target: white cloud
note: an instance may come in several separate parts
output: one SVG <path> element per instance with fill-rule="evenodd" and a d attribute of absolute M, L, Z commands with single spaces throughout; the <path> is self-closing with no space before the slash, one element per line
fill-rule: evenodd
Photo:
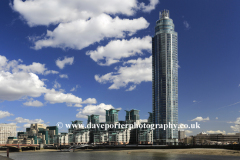
<path fill-rule="evenodd" d="M 44 95 L 44 99 L 47 101 L 52 104 L 59 103 L 67 103 L 67 106 L 72 106 L 72 104 L 75 104 L 75 107 L 78 107 L 82 105 L 80 104 L 89 104 L 96 103 L 96 99 L 94 98 L 89 98 L 83 101 L 82 102 L 82 98 L 80 98 L 70 93 L 65 93 L 67 94 L 60 92 L 62 91 L 56 91 L 53 89 L 51 90 Z"/>
<path fill-rule="evenodd" d="M 234 123 L 235 125 L 234 126 L 230 126 L 230 128 L 234 131 L 240 132 L 240 124 L 239 126 L 240 122 L 240 117 L 239 117 L 235 120 L 237 121 L 231 122 L 232 121 L 226 123 Z"/>
<path fill-rule="evenodd" d="M 41 124 L 45 122 L 41 119 L 35 119 L 31 120 L 29 119 L 25 119 L 21 117 L 18 117 L 13 120 L 10 120 L 15 122 L 18 123 L 26 123 L 30 124 L 35 123 L 41 123 Z"/>
<path fill-rule="evenodd" d="M 81 103 L 88 104 L 96 104 L 97 102 L 95 98 L 89 98 L 85 100 Z"/>
<path fill-rule="evenodd" d="M 64 65 L 72 65 L 74 60 L 74 57 L 64 57 L 63 61 L 62 59 L 61 61 L 60 58 L 57 60 L 56 61 L 56 65 L 61 69 L 62 69 L 66 66 Z"/>
<path fill-rule="evenodd" d="M 190 134 L 194 132 L 190 130 L 189 130 L 185 130 L 185 134 L 189 135 Z"/>
<path fill-rule="evenodd" d="M 40 80 L 38 76 L 34 73 L 28 73 L 33 70 L 25 69 L 24 67 L 24 71 L 15 70 L 16 66 L 17 66 L 19 61 L 14 60 L 9 62 L 8 61 L 5 56 L 0 56 L 0 100 L 5 100 L 12 101 L 28 97 L 39 97 L 42 95 L 44 95 L 45 100 L 48 101 L 53 104 L 56 103 L 67 103 L 80 104 L 82 103 L 82 99 L 70 93 L 65 94 L 63 89 L 59 89 L 59 91 L 55 91 L 55 89 L 47 89 L 45 83 L 44 85 L 44 80 Z M 35 101 L 36 102 L 32 101 L 33 102 L 26 102 L 25 105 L 40 105 L 40 103 Z M 86 103 L 92 103 L 97 100 L 93 98 L 90 98 L 83 102 Z M 59 88 L 62 86 L 57 82 L 55 80 L 54 87 L 55 88 Z"/>
<path fill-rule="evenodd" d="M 44 74 L 44 75 L 53 74 L 58 74 L 60 72 L 53 70 L 47 70 L 49 71 L 45 71 Z"/>
<path fill-rule="evenodd" d="M 70 93 L 65 94 L 61 92 L 55 91 L 53 88 L 52 90 L 44 95 L 44 98 L 47 102 L 48 100 L 51 104 L 60 103 L 82 103 L 82 99 L 74 95 L 73 95 Z"/>
<path fill-rule="evenodd" d="M 119 68 L 117 72 L 111 72 L 104 75 L 103 76 L 95 75 L 95 80 L 100 83 L 105 83 L 109 82 L 110 83 L 114 83 L 108 88 L 111 89 L 118 89 L 121 87 L 126 87 L 129 83 L 133 83 L 133 85 L 136 85 L 141 83 L 142 82 L 147 82 L 152 81 L 152 56 L 151 56 L 148 58 L 143 59 L 139 58 L 136 60 L 130 60 L 124 63 L 125 64 L 130 64 L 130 66 L 123 66 Z M 130 87 L 128 90 L 132 88 L 134 87 Z"/>
<path fill-rule="evenodd" d="M 202 121 L 203 122 L 211 120 L 208 118 L 210 117 L 205 118 L 199 117 L 197 117 L 194 119 L 190 121 Z"/>
<path fill-rule="evenodd" d="M 99 46 L 96 51 L 91 51 L 87 52 L 87 55 L 90 55 L 91 58 L 100 65 L 104 65 L 108 66 L 115 63 L 119 62 L 122 58 L 126 58 L 132 56 L 134 56 L 138 54 L 143 54 L 142 51 L 142 50 L 146 50 L 149 52 L 151 52 L 152 45 L 151 40 L 152 42 L 152 38 L 149 36 L 147 36 L 143 38 L 133 38 L 129 40 L 124 40 L 126 39 L 120 40 L 115 40 L 111 41 L 105 46 Z M 101 61 L 103 60 L 106 62 L 105 63 Z"/>
<path fill-rule="evenodd" d="M 110 15 L 102 14 L 92 18 L 86 21 L 81 19 L 67 23 L 60 23 L 57 28 L 52 31 L 48 31 L 44 38 L 36 41 L 34 41 L 35 45 L 34 49 L 40 49 L 44 47 L 65 48 L 77 49 L 81 49 L 86 47 L 93 43 L 98 42 L 106 38 L 124 38 L 127 32 L 128 35 L 133 35 L 138 30 L 147 28 L 149 24 L 143 17 L 136 19 L 121 19 L 117 17 L 113 19 Z"/>
<path fill-rule="evenodd" d="M 130 88 L 125 91 L 131 91 L 135 89 L 136 87 L 136 85 L 132 85 L 129 87 Z"/>
<path fill-rule="evenodd" d="M 26 128 L 30 128 L 31 124 L 24 124 L 23 127 Z"/>
<path fill-rule="evenodd" d="M 148 119 L 140 119 L 140 123 L 144 122 L 148 122 Z"/>
<path fill-rule="evenodd" d="M 68 78 L 68 75 L 66 74 L 60 74 L 59 77 L 62 78 Z"/>
<path fill-rule="evenodd" d="M 94 17 L 102 13 L 111 14 L 111 15 L 120 14 L 129 15 L 127 16 L 134 15 L 135 11 L 143 9 L 144 12 L 149 12 L 154 9 L 156 4 L 158 4 L 158 0 L 150 0 L 150 4 L 146 6 L 143 2 L 139 4 L 137 0 L 90 0 L 84 1 L 68 0 L 67 2 L 64 0 L 27 0 L 23 2 L 22 0 L 14 0 L 13 3 L 12 8 L 16 11 L 20 13 L 22 17 L 26 20 L 29 26 L 41 25 L 45 25 L 63 23 L 74 21 L 78 19 L 82 19 L 86 20 L 90 18 Z"/>
<path fill-rule="evenodd" d="M 12 116 L 14 115 L 8 112 L 9 111 L 4 111 L 0 110 L 0 119 L 3 118 L 11 116 Z M 1 60 L 0 62 L 1 64 Z"/>
<path fill-rule="evenodd" d="M 43 106 L 43 103 L 37 100 L 34 101 L 32 100 L 24 103 L 22 103 L 26 106 L 40 107 Z"/>
<path fill-rule="evenodd" d="M 33 62 L 31 65 L 19 64 L 23 62 L 21 59 L 17 60 L 14 60 L 10 61 L 4 56 L 0 55 L 0 72 L 1 70 L 6 72 L 7 71 L 11 71 L 15 73 L 18 72 L 22 72 L 31 73 L 47 75 L 50 74 L 57 74 L 60 72 L 52 70 L 48 70 L 45 66 L 45 64 L 37 63 L 39 62 Z"/>
<path fill-rule="evenodd" d="M 230 127 L 233 131 L 240 132 L 240 126 L 238 125 L 233 125 L 235 126 L 230 126 Z"/>
<path fill-rule="evenodd" d="M 77 89 L 78 87 L 79 89 L 79 85 L 76 85 L 76 87 L 74 87 L 69 91 L 76 91 Z"/>
<path fill-rule="evenodd" d="M 211 134 L 226 134 L 226 131 L 222 130 L 224 131 L 216 130 L 218 131 L 208 130 L 210 131 L 206 131 L 206 133 Z"/>
<path fill-rule="evenodd" d="M 27 66 L 27 65 L 20 64 L 18 63 L 23 61 L 21 60 L 15 61 L 17 60 L 8 61 L 6 57 L 0 55 L 0 62 L 1 60 L 0 69 L 0 99 L 3 100 L 7 100 L 11 101 L 19 99 L 25 96 L 35 97 L 39 97 L 42 93 L 46 92 L 45 83 L 41 80 L 39 78 L 36 74 L 44 74 L 45 71 L 47 71 L 44 64 L 33 62 L 32 65 Z"/>
<path fill-rule="evenodd" d="M 47 75 L 50 74 L 57 74 L 60 72 L 52 70 L 48 70 L 45 66 L 45 64 L 37 63 L 39 62 L 33 62 L 31 65 L 19 64 L 23 62 L 21 59 L 17 60 L 8 61 L 8 59 L 4 56 L 0 55 L 0 72 L 1 70 L 7 72 L 5 71 L 10 71 L 14 73 L 18 72 L 22 72 L 31 73 Z"/>
<path fill-rule="evenodd" d="M 193 103 L 200 103 L 202 101 L 193 100 Z"/>
<path fill-rule="evenodd" d="M 235 135 L 237 133 L 227 133 L 227 135 Z"/>
<path fill-rule="evenodd" d="M 74 107 L 82 107 L 82 105 L 80 104 L 75 104 Z"/>
<path fill-rule="evenodd" d="M 145 12 L 151 12 L 159 2 L 159 0 L 150 0 L 148 5 L 142 2 L 141 3 L 136 0 L 92 0 L 84 1 L 68 0 L 68 3 L 64 0 L 28 0 L 24 1 L 18 0 L 13 0 L 12 9 L 20 14 L 22 19 L 26 21 L 29 26 L 43 25 L 48 26 L 54 23 L 57 27 L 51 31 L 47 30 L 46 34 L 39 36 L 32 36 L 28 39 L 34 43 L 34 49 L 40 49 L 44 47 L 50 47 L 66 49 L 66 48 L 77 49 L 79 50 L 107 38 L 124 38 L 126 35 L 131 36 L 139 30 L 148 28 L 149 24 L 143 17 L 132 19 L 127 18 L 123 19 L 120 18 L 116 15 L 125 15 L 130 16 L 135 14 L 139 10 Z M 116 60 L 110 58 L 106 64 L 109 65 Z M 134 53 L 134 51 L 128 51 L 130 52 Z"/>
<path fill-rule="evenodd" d="M 59 83 L 58 83 L 55 79 L 53 88 L 58 89 L 56 88 L 61 88 L 61 84 Z"/>
<path fill-rule="evenodd" d="M 33 73 L 27 73 L 23 72 L 13 73 L 8 72 L 0 71 L 0 99 L 3 100 L 8 100 L 10 101 L 17 100 L 25 96 L 36 97 L 38 97 L 42 95 L 43 92 L 44 94 L 47 90 L 43 81 L 41 81 L 37 75 Z"/>
<path fill-rule="evenodd" d="M 109 105 L 102 103 L 98 105 L 88 105 L 82 109 L 77 110 L 79 111 L 76 115 L 77 118 L 85 118 L 86 120 L 87 116 L 88 115 L 94 114 L 99 115 L 100 121 L 105 121 L 105 115 L 106 113 L 105 108 L 106 110 L 113 109 L 115 108 L 111 105 Z"/>
<path fill-rule="evenodd" d="M 45 68 L 45 64 L 44 64 L 33 62 L 32 64 L 27 66 L 22 64 L 18 65 L 18 68 L 24 70 L 22 71 L 29 72 L 39 74 L 44 74 L 44 73 L 47 69 Z"/>
<path fill-rule="evenodd" d="M 155 7 L 159 2 L 159 0 L 150 0 L 150 4 L 146 6 L 143 2 L 141 3 L 140 4 L 140 8 L 142 8 L 143 12 L 150 12 L 155 9 Z"/>
<path fill-rule="evenodd" d="M 236 105 L 240 103 L 240 101 L 233 104 L 230 104 L 230 105 L 219 108 L 217 109 L 222 109 L 223 108 L 232 106 Z"/>
<path fill-rule="evenodd" d="M 231 123 L 240 124 L 240 117 L 239 117 L 235 120 L 237 121 L 232 122 L 232 121 L 227 122 L 227 123 Z"/>
<path fill-rule="evenodd" d="M 7 65 L 7 61 L 8 61 L 6 57 L 5 56 L 1 56 L 0 54 L 0 67 L 1 67 L 0 69 L 2 69 L 2 67 L 3 67 Z"/>
<path fill-rule="evenodd" d="M 183 22 L 185 29 L 189 30 L 187 29 L 190 29 L 190 26 L 188 22 L 186 21 Z"/>

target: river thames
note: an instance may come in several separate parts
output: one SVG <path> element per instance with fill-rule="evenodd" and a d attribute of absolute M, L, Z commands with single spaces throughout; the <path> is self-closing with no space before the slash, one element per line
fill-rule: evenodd
<path fill-rule="evenodd" d="M 224 159 L 233 160 L 239 160 L 240 158 L 240 157 L 236 156 L 227 156 L 205 155 L 195 155 L 183 154 L 159 153 L 155 153 L 127 152 L 113 152 L 109 151 L 105 152 L 80 151 L 82 152 L 11 152 L 9 157 L 15 160 L 97 160 L 101 159 L 110 160 L 147 160 L 145 159 L 152 160 L 157 160 L 161 159 L 168 160 L 217 160 L 226 160 Z M 5 156 L 6 156 L 6 153 L 0 153 L 0 155 Z"/>

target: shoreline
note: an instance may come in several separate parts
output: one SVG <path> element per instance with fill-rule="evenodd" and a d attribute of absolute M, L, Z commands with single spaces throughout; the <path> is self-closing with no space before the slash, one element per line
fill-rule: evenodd
<path fill-rule="evenodd" d="M 89 150 L 87 151 L 96 152 L 121 152 L 126 153 L 128 154 L 141 152 L 142 153 L 152 153 L 169 154 L 181 154 L 198 155 L 208 155 L 233 156 L 240 156 L 240 151 L 238 150 L 219 149 L 199 148 L 193 148 L 191 149 L 129 149 L 125 150 L 119 149 L 113 149 L 95 150 Z M 82 150 L 78 151 L 76 152 L 82 152 L 80 151 Z"/>
<path fill-rule="evenodd" d="M 138 152 L 145 153 L 149 153 L 168 154 L 181 154 L 198 155 L 209 155 L 228 156 L 240 156 L 240 151 L 238 150 L 219 149 L 200 148 L 184 149 L 123 149 L 117 148 L 119 149 L 77 149 L 73 152 L 121 152 L 125 154 L 138 153 Z M 58 150 L 54 149 L 42 149 L 40 150 L 35 150 L 37 151 L 31 150 L 27 150 L 22 152 L 58 152 Z M 6 151 L 0 151 L 0 153 L 6 153 Z M 10 153 L 11 155 L 11 152 Z"/>

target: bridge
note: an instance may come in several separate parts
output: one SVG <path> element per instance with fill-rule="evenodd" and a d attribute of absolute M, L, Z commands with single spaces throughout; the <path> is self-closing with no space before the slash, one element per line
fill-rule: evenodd
<path fill-rule="evenodd" d="M 35 149 L 39 148 L 39 144 L 0 144 L 0 147 L 5 148 L 9 148 L 11 150 L 15 150 L 21 152 L 23 150 L 32 149 L 33 150 L 37 150 Z"/>

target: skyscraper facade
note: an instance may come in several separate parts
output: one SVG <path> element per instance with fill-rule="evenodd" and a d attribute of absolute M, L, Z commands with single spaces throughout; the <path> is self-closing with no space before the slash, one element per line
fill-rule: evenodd
<path fill-rule="evenodd" d="M 152 85 L 153 109 L 153 124 L 178 124 L 178 49 L 177 32 L 174 31 L 174 27 L 173 20 L 169 16 L 169 10 L 165 10 L 160 12 L 160 16 L 156 23 L 155 30 L 155 34 L 152 40 Z M 155 143 L 164 144 L 176 144 L 178 140 L 178 130 L 173 128 L 168 128 L 164 130 L 163 128 L 155 129 L 154 135 L 154 139 Z"/>
<path fill-rule="evenodd" d="M 88 115 L 88 123 L 97 124 L 99 124 L 99 115 L 97 115 L 91 114 L 93 115 Z"/>
<path fill-rule="evenodd" d="M 125 110 L 126 112 L 125 121 L 126 119 L 126 124 L 134 124 L 135 121 L 137 124 L 140 124 L 140 121 L 139 110 L 133 109 L 129 111 Z"/>
<path fill-rule="evenodd" d="M 110 110 L 106 110 L 106 123 L 109 124 L 114 124 L 118 123 L 118 112 L 121 110 L 115 109 L 108 109 Z"/>

